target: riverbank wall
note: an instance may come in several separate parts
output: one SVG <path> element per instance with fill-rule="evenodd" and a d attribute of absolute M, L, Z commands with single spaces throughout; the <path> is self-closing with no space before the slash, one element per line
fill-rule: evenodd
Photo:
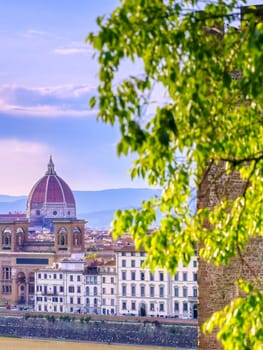
<path fill-rule="evenodd" d="M 88 318 L 89 317 L 76 319 L 72 318 L 57 318 L 53 316 L 47 317 L 37 317 L 28 315 L 18 316 L 14 316 L 10 315 L 6 316 L 0 315 L 0 336 L 24 337 L 41 338 L 63 340 L 99 342 L 109 344 L 118 343 L 123 344 L 144 345 L 177 348 L 175 347 L 197 349 L 197 325 L 191 325 L 169 324 L 159 323 L 158 321 L 150 322 L 135 322 L 105 321 L 103 320 L 95 321 Z"/>

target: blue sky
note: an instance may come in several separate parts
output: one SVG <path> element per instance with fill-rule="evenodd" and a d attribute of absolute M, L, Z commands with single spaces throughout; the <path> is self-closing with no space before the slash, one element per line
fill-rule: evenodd
<path fill-rule="evenodd" d="M 115 146 L 118 140 L 118 129 L 96 121 L 96 112 L 88 110 L 89 97 L 94 94 L 98 82 L 96 76 L 98 66 L 91 47 L 84 43 L 86 35 L 91 31 L 96 30 L 96 16 L 110 13 L 119 3 L 115 0 L 65 0 L 61 1 L 47 0 L 9 0 L 0 2 L 0 41 L 1 45 L 0 68 L 0 158 L 1 165 L 0 180 L 0 194 L 20 195 L 29 193 L 34 183 L 45 173 L 50 154 L 52 154 L 57 173 L 68 183 L 73 190 L 93 190 L 123 187 L 146 187 L 142 181 L 131 181 L 128 175 L 131 159 L 117 158 Z"/>
<path fill-rule="evenodd" d="M 146 187 L 143 181 L 131 181 L 128 174 L 131 163 L 131 158 L 118 158 L 116 154 L 116 144 L 118 140 L 118 129 L 96 121 L 96 112 L 89 110 L 88 104 L 89 98 L 96 92 L 98 66 L 91 47 L 85 44 L 85 38 L 90 31 L 96 30 L 96 16 L 105 14 L 109 15 L 120 2 L 116 0 L 1 0 L 0 5 L 0 42 L 1 46 L 0 65 L 0 194 L 8 194 L 15 195 L 28 194 L 35 182 L 45 173 L 50 153 L 53 157 L 57 172 L 70 186 L 73 190 L 93 190 L 126 187 Z M 125 67 L 127 72 L 132 70 Z M 157 98 L 161 96 L 158 91 Z"/>

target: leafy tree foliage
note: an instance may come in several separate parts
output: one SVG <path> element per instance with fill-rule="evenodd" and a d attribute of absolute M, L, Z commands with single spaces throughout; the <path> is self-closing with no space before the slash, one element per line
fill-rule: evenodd
<path fill-rule="evenodd" d="M 239 12 L 237 1 L 224 2 L 220 0 L 205 5 L 201 11 L 193 11 L 199 8 L 199 1 L 151 0 L 122 0 L 120 6 L 108 17 L 97 18 L 99 33 L 90 33 L 87 38 L 98 52 L 98 60 L 100 65 L 98 95 L 90 100 L 91 107 L 99 106 L 98 118 L 109 124 L 119 123 L 121 137 L 117 147 L 118 155 L 137 154 L 131 172 L 131 178 L 142 177 L 152 186 L 163 188 L 161 196 L 142 203 L 142 208 L 116 212 L 113 227 L 115 235 L 130 231 L 137 248 L 144 247 L 148 253 L 147 263 L 153 268 L 158 265 L 175 272 L 179 261 L 189 263 L 197 244 L 201 243 L 200 257 L 215 265 L 228 264 L 232 257 L 241 256 L 242 250 L 250 238 L 262 235 L 263 199 L 263 121 L 262 117 L 263 99 L 263 23 L 253 18 L 253 11 L 247 15 L 239 31 L 231 26 L 233 19 L 237 19 Z M 258 344 L 263 344 L 262 285 L 254 281 L 249 284 L 239 281 L 239 286 L 246 294 L 241 298 L 235 300 L 222 312 L 217 312 L 205 326 L 207 331 L 219 326 L 218 336 L 227 349 L 259 349 Z M 211 165 L 224 161 L 225 172 L 238 171 L 246 184 L 240 196 L 233 200 L 225 198 L 212 210 L 199 209 L 197 215 L 192 213 L 188 204 L 193 184 L 198 188 Z M 129 61 L 139 63 L 142 74 L 128 74 L 123 79 L 119 71 L 131 66 Z M 156 211 L 163 213 L 159 229 L 149 233 L 149 228 L 156 218 Z M 157 92 L 166 96 L 159 104 L 154 103 L 152 95 Z M 146 112 L 151 105 L 151 113 Z M 203 224 L 210 221 L 210 226 Z"/>

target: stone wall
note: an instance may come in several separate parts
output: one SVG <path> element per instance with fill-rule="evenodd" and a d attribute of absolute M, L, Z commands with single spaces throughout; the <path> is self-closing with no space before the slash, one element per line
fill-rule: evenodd
<path fill-rule="evenodd" d="M 34 318 L 30 317 L 26 319 L 24 316 L 9 316 L 8 317 L 0 316 L 0 335 L 5 336 L 30 337 L 39 338 L 98 342 L 110 344 L 115 343 L 142 345 L 151 345 L 165 347 L 197 348 L 197 326 L 189 325 L 177 325 L 173 324 L 169 325 L 156 322 L 143 322 L 139 323 L 110 321 L 97 321 L 91 320 L 87 322 L 80 322 L 80 319 L 68 321 L 58 319 Z"/>
<path fill-rule="evenodd" d="M 213 312 L 221 309 L 232 300 L 238 296 L 238 290 L 235 284 L 235 280 L 242 278 L 248 280 L 252 278 L 250 269 L 245 266 L 237 258 L 232 260 L 228 266 L 224 266 L 216 267 L 206 263 L 200 259 L 199 262 L 198 279 L 199 293 L 198 318 L 199 332 L 199 340 L 198 349 L 203 350 L 213 350 L 222 349 L 222 346 L 217 342 L 215 332 L 208 336 L 204 336 L 200 330 L 203 322 L 209 318 Z M 225 196 L 232 200 L 242 193 L 245 184 L 236 172 L 229 175 L 224 174 L 224 162 L 218 165 L 213 165 L 209 170 L 204 178 L 198 194 L 198 208 L 202 208 L 207 207 L 211 208 L 217 204 L 220 199 Z M 262 262 L 263 250 L 263 239 L 259 238 L 250 241 L 242 255 L 250 267 L 253 266 L 253 273 L 260 276 L 263 281 L 263 266 Z"/>

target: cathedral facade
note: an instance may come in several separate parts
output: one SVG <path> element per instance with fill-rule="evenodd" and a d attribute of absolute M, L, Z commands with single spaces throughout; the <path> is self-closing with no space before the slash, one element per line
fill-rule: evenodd
<path fill-rule="evenodd" d="M 27 218 L 6 217 L 0 219 L 0 304 L 33 304 L 34 298 L 35 273 L 40 268 L 51 266 L 55 263 L 66 257 L 84 252 L 84 233 L 85 221 L 76 219 L 76 208 L 74 196 L 71 190 L 64 180 L 57 175 L 54 169 L 54 164 L 50 156 L 47 172 L 33 187 L 29 195 L 27 203 Z M 51 228 L 51 233 L 45 233 L 49 230 L 44 231 L 38 236 L 34 234 L 35 228 Z"/>

